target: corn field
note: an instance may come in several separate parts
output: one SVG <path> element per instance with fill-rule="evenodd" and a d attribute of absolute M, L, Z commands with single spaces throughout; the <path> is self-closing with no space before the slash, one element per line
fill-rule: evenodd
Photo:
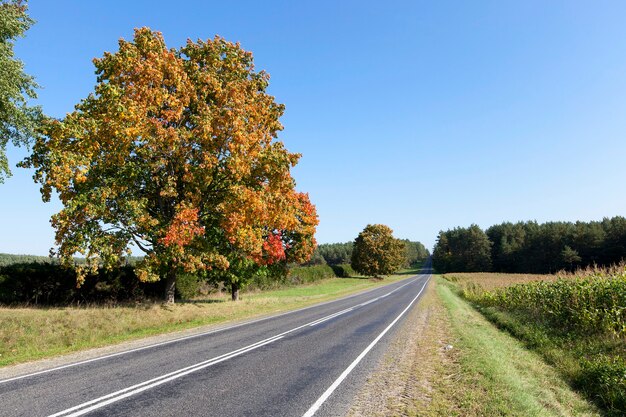
<path fill-rule="evenodd" d="M 488 291 L 481 291 L 478 287 L 467 286 L 462 293 L 465 297 L 482 305 L 496 307 L 507 310 L 523 310 L 534 317 L 543 319 L 570 331 L 592 333 L 609 333 L 617 337 L 626 338 L 626 270 L 614 275 L 599 273 L 578 277 L 564 277 L 551 282 L 547 281 L 536 281 Z"/>
<path fill-rule="evenodd" d="M 561 372 L 572 385 L 576 387 L 605 411 L 607 416 L 626 416 L 626 264 L 608 269 L 589 269 L 559 276 L 547 275 L 542 279 L 538 276 L 495 274 L 447 274 L 443 277 L 454 283 L 463 297 L 479 306 L 487 317 L 540 353 Z M 561 360 L 564 355 L 569 360 Z"/>

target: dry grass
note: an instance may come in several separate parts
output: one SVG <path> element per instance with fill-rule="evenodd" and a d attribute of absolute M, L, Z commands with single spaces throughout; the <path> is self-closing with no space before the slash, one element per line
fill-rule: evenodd
<path fill-rule="evenodd" d="M 526 283 L 536 281 L 555 281 L 560 275 L 530 274 L 489 273 L 450 273 L 442 275 L 446 280 L 457 283 L 461 287 L 475 285 L 479 286 L 486 291 L 490 291 L 498 288 L 502 288 L 517 284 Z"/>
<path fill-rule="evenodd" d="M 346 278 L 325 280 L 312 284 L 276 290 L 243 294 L 239 302 L 230 302 L 227 293 L 202 300 L 177 304 L 172 306 L 155 303 L 140 304 L 128 306 L 105 307 L 101 306 L 53 308 L 0 308 L 0 366 L 22 362 L 119 342 L 172 331 L 242 319 L 285 311 L 340 297 L 352 293 L 393 282 L 406 277 L 400 275 L 377 280 Z"/>

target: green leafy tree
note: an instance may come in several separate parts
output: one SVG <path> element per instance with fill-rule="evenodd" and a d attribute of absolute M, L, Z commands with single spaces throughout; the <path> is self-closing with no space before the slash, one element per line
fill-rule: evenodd
<path fill-rule="evenodd" d="M 494 270 L 505 272 L 516 272 L 516 268 L 520 265 L 521 258 L 520 256 L 525 247 L 527 234 L 523 223 L 515 223 L 506 222 L 499 225 L 492 226 L 485 231 L 492 244 L 491 255 Z"/>
<path fill-rule="evenodd" d="M 610 219 L 608 218 L 603 219 L 602 224 L 603 229 L 605 232 L 605 240 L 602 246 L 602 253 L 600 263 L 606 265 L 617 263 L 626 257 L 626 218 L 619 216 L 617 216 Z"/>
<path fill-rule="evenodd" d="M 583 259 L 579 255 L 577 251 L 571 248 L 567 244 L 561 252 L 561 257 L 563 264 L 567 266 L 569 270 L 573 270 L 576 264 L 578 264 Z"/>
<path fill-rule="evenodd" d="M 341 243 L 321 244 L 318 247 L 318 251 L 325 260 L 327 264 L 331 265 L 335 265 L 344 264 L 350 263 L 352 252 L 353 246 L 353 242 L 349 242 L 345 243 Z"/>
<path fill-rule="evenodd" d="M 440 231 L 438 235 L 436 243 L 433 252 L 432 263 L 435 270 L 440 273 L 446 273 L 451 271 L 452 254 L 448 240 L 448 236 L 449 232 Z"/>
<path fill-rule="evenodd" d="M 554 273 L 563 268 L 583 268 L 594 265 L 607 266 L 618 264 L 626 258 L 626 218 L 619 216 L 612 218 L 606 218 L 601 221 L 581 222 L 548 222 L 540 224 L 535 221 L 512 223 L 507 222 L 492 226 L 485 232 L 491 244 L 492 269 L 498 272 L 521 273 Z M 459 228 L 440 233 L 434 254 L 433 263 L 440 272 L 449 271 L 465 271 L 471 268 L 466 255 L 470 253 L 466 247 L 471 238 L 469 229 Z M 476 229 L 472 239 L 482 242 L 478 247 L 485 247 L 484 240 Z"/>
<path fill-rule="evenodd" d="M 327 263 L 325 259 L 322 255 L 320 251 L 318 245 L 313 253 L 310 259 L 304 265 L 308 266 L 319 265 L 326 265 Z"/>
<path fill-rule="evenodd" d="M 433 264 L 439 273 L 453 272 L 482 272 L 491 270 L 491 243 L 485 233 L 476 225 L 472 225 L 468 228 L 457 228 L 444 232 L 440 232 L 433 254 Z"/>
<path fill-rule="evenodd" d="M 6 153 L 7 142 L 12 142 L 15 146 L 28 145 L 29 141 L 34 135 L 41 119 L 41 109 L 37 107 L 28 105 L 28 99 L 36 98 L 35 89 L 38 87 L 33 77 L 24 72 L 24 64 L 14 56 L 14 44 L 16 39 L 23 36 L 26 30 L 33 24 L 33 20 L 27 15 L 27 6 L 25 1 L 15 0 L 0 1 L 0 184 L 11 174 Z"/>
<path fill-rule="evenodd" d="M 421 242 L 416 241 L 414 242 L 407 239 L 402 240 L 405 246 L 405 259 L 403 265 L 405 267 L 410 267 L 415 265 L 424 260 L 429 256 L 429 252 Z"/>
<path fill-rule="evenodd" d="M 379 224 L 367 225 L 363 231 L 357 237 L 354 242 L 351 258 L 351 265 L 354 270 L 364 275 L 377 277 L 383 275 L 388 275 L 398 270 L 401 266 L 405 258 L 405 250 L 404 243 L 393 236 L 393 231 L 387 226 Z"/>

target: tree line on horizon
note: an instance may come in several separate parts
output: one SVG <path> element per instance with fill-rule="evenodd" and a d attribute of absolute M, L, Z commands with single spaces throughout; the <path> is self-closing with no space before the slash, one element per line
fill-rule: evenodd
<path fill-rule="evenodd" d="M 621 262 L 626 256 L 626 218 L 618 216 L 597 221 L 583 222 L 547 222 L 541 224 L 535 221 L 519 222 L 515 223 L 507 222 L 492 226 L 484 231 L 478 226 L 474 224 L 467 228 L 459 227 L 445 231 L 440 231 L 433 253 L 433 266 L 439 273 L 456 272 L 484 272 L 527 273 L 555 273 L 562 270 L 570 271 L 591 266 L 609 266 Z"/>
<path fill-rule="evenodd" d="M 350 264 L 354 245 L 354 241 L 342 243 L 333 243 L 319 244 L 314 252 L 309 264 L 326 264 L 331 265 Z M 404 244 L 404 259 L 401 266 L 408 267 L 415 265 L 429 257 L 430 253 L 422 243 L 418 241 L 412 241 L 408 239 L 397 239 Z"/>
<path fill-rule="evenodd" d="M 60 263 L 59 259 L 54 257 L 37 255 L 16 254 L 0 253 L 0 267 L 18 264 L 46 264 L 59 265 Z M 127 256 L 125 266 L 133 266 L 142 260 L 143 256 Z M 82 265 L 86 264 L 86 258 L 74 257 L 73 262 L 77 265 Z"/>
<path fill-rule="evenodd" d="M 165 281 L 143 282 L 138 279 L 136 266 L 144 259 L 140 256 L 128 257 L 125 266 L 109 269 L 100 265 L 97 271 L 92 272 L 81 287 L 76 286 L 76 270 L 62 265 L 57 258 L 48 256 L 20 255 L 0 253 L 0 304 L 70 305 L 74 304 L 99 302 L 112 303 L 130 300 L 153 299 L 165 289 Z M 353 242 L 319 245 L 310 261 L 302 263 L 275 263 L 252 275 L 247 284 L 257 290 L 313 282 L 328 278 L 337 277 L 341 278 L 352 277 L 357 273 L 367 276 L 377 277 L 390 274 L 403 267 L 415 266 L 428 257 L 429 253 L 421 243 L 393 238 L 391 229 L 383 225 L 368 225 Z M 220 274 L 202 274 L 180 274 L 175 294 L 178 299 L 190 299 L 220 289 L 224 284 Z M 73 262 L 80 266 L 86 263 L 85 258 L 74 258 Z M 354 247 L 361 248 L 355 252 Z"/>

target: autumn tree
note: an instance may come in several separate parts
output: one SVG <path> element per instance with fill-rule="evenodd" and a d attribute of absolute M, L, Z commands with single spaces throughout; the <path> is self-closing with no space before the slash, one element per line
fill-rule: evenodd
<path fill-rule="evenodd" d="M 28 99 L 37 97 L 35 91 L 37 87 L 33 77 L 24 72 L 24 64 L 13 55 L 14 44 L 16 39 L 23 36 L 26 30 L 32 25 L 33 21 L 27 14 L 26 1 L 10 0 L 8 1 L 0 1 L 0 184 L 11 173 L 6 155 L 6 147 L 8 142 L 12 142 L 16 146 L 28 144 L 41 118 L 41 112 L 39 107 L 28 105 Z"/>
<path fill-rule="evenodd" d="M 380 224 L 367 225 L 354 241 L 351 259 L 351 265 L 354 270 L 364 275 L 377 277 L 383 275 L 388 275 L 398 270 L 404 261 L 405 250 L 404 243 L 393 236 L 393 231 L 387 226 Z"/>
<path fill-rule="evenodd" d="M 160 33 L 144 28 L 135 30 L 134 41 L 119 40 L 119 50 L 94 60 L 98 78 L 95 90 L 62 120 L 48 120 L 44 126 L 44 136 L 37 140 L 33 154 L 23 164 L 36 169 L 34 178 L 40 185 L 45 202 L 56 190 L 64 208 L 52 217 L 58 248 L 55 252 L 65 264 L 71 264 L 73 255 L 79 253 L 86 257 L 90 268 L 114 266 L 121 263 L 133 244 L 147 254 L 136 268 L 141 281 L 166 280 L 166 301 L 173 302 L 177 274 L 212 272 L 222 277 L 236 300 L 240 288 L 257 271 L 276 262 L 302 262 L 308 259 L 315 247 L 314 232 L 318 222 L 316 211 L 306 194 L 297 192 L 290 171 L 301 155 L 287 152 L 282 142 L 276 140 L 284 107 L 266 92 L 270 76 L 254 70 L 252 54 L 219 37 L 205 41 L 189 42 L 179 49 L 168 49 Z M 78 285 L 87 271 L 80 269 Z"/>

